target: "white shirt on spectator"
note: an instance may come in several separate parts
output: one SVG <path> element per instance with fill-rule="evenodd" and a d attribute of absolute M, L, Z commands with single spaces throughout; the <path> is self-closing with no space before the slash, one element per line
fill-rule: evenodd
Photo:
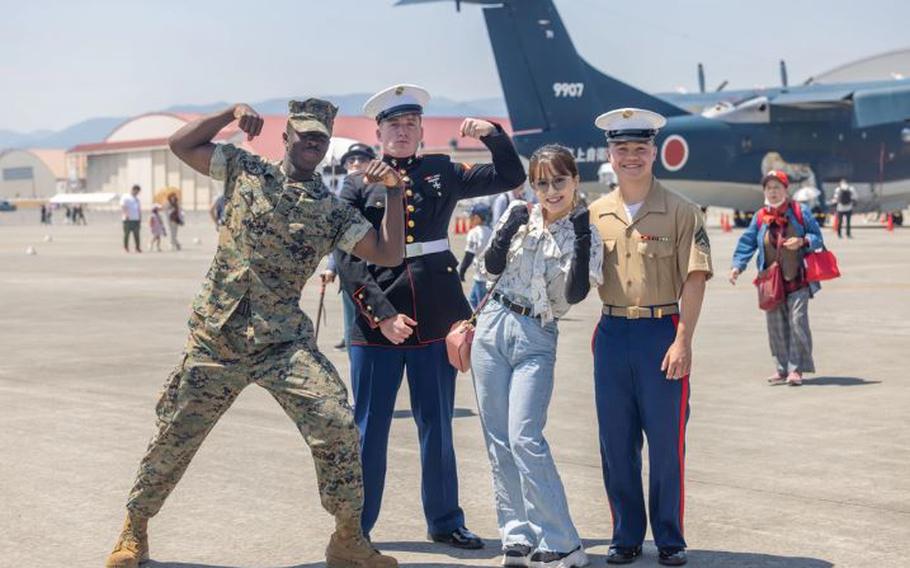
<path fill-rule="evenodd" d="M 465 250 L 466 253 L 471 253 L 475 255 L 472 265 L 474 272 L 474 281 L 485 281 L 484 277 L 480 272 L 480 255 L 486 248 L 492 234 L 492 229 L 489 225 L 481 224 L 473 228 L 468 232 Z"/>
<path fill-rule="evenodd" d="M 130 194 L 125 194 L 121 199 L 121 207 L 123 211 L 123 220 L 137 221 L 141 220 L 141 208 L 140 201 L 137 197 Z"/>

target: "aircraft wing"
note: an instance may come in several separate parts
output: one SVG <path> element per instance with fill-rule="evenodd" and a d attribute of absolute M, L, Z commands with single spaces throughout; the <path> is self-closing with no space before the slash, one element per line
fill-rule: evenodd
<path fill-rule="evenodd" d="M 842 88 L 827 88 L 821 91 L 805 88 L 800 88 L 778 94 L 768 99 L 773 106 L 783 106 L 810 109 L 835 106 L 850 106 L 855 89 L 846 86 Z"/>
<path fill-rule="evenodd" d="M 856 92 L 853 97 L 854 107 L 854 118 L 857 127 L 863 128 L 883 124 L 910 120 L 910 84 L 885 88 L 862 90 Z"/>

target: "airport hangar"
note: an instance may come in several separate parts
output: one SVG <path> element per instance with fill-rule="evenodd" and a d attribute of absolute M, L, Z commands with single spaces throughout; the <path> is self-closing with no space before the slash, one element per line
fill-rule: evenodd
<path fill-rule="evenodd" d="M 180 113 L 154 112 L 129 119 L 117 127 L 102 142 L 81 144 L 67 151 L 67 161 L 74 164 L 84 162 L 85 172 L 85 192 L 127 193 L 134 183 L 142 187 L 140 198 L 145 209 L 151 207 L 155 193 L 168 188 L 180 188 L 184 207 L 189 210 L 206 210 L 223 190 L 223 184 L 198 173 L 181 162 L 168 148 L 167 138 L 180 128 L 201 115 Z M 456 161 L 471 163 L 489 161 L 491 155 L 479 141 L 457 135 L 463 117 L 444 117 L 424 116 L 424 153 L 447 153 Z M 286 115 L 266 115 L 262 133 L 251 141 L 232 124 L 217 135 L 215 142 L 230 142 L 272 161 L 280 160 L 285 152 L 282 137 L 286 124 Z M 352 142 L 361 142 L 376 145 L 376 121 L 365 117 L 340 116 L 335 119 L 332 145 L 327 156 L 340 157 Z M 490 118 L 502 125 L 507 132 L 511 132 L 508 119 Z"/>
<path fill-rule="evenodd" d="M 66 152 L 61 149 L 0 149 L 0 198 L 14 201 L 45 200 L 56 194 L 67 190 L 69 178 L 78 179 L 78 173 L 68 171 Z M 79 163 L 74 160 L 73 164 Z"/>

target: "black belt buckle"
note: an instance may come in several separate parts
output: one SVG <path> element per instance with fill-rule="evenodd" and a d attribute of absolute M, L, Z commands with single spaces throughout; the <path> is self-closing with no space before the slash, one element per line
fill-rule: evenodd
<path fill-rule="evenodd" d="M 511 301 L 498 292 L 493 294 L 493 298 L 510 310 L 522 316 L 530 316 L 532 312 L 532 308 L 526 307 Z"/>

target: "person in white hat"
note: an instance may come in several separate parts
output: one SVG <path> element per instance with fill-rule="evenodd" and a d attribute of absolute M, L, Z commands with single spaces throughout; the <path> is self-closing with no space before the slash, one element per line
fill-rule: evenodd
<path fill-rule="evenodd" d="M 689 373 L 692 357 L 692 338 L 704 295 L 706 279 L 712 275 L 710 245 L 700 207 L 664 187 L 651 173 L 658 150 L 653 140 L 667 121 L 663 116 L 648 110 L 622 107 L 597 117 L 595 125 L 606 131 L 610 159 L 619 187 L 590 205 L 591 220 L 604 241 L 603 283 L 599 288 L 604 310 L 593 337 L 595 391 L 604 478 L 613 517 L 613 534 L 607 561 L 610 565 L 634 562 L 639 557 L 647 526 L 641 476 L 643 432 L 648 440 L 650 471 L 649 509 L 652 532 L 662 565 L 681 565 L 687 562 L 683 533 L 685 432 L 688 417 Z"/>
<path fill-rule="evenodd" d="M 418 429 L 421 453 L 423 506 L 430 540 L 461 548 L 481 548 L 484 542 L 465 528 L 464 513 L 459 505 L 457 472 L 452 433 L 456 370 L 448 361 L 444 339 L 454 323 L 471 315 L 458 274 L 458 262 L 449 248 L 448 229 L 454 208 L 460 199 L 491 195 L 522 185 L 527 176 L 512 142 L 499 125 L 482 119 L 465 118 L 457 135 L 479 139 L 492 153 L 492 163 L 468 165 L 453 162 L 447 155 L 418 154 L 423 135 L 422 114 L 430 94 L 420 86 L 403 84 L 386 88 L 365 102 L 364 113 L 376 121 L 383 162 L 394 168 L 404 182 L 406 251 L 403 263 L 391 269 L 377 266 L 348 253 L 336 252 L 343 289 L 353 298 L 357 313 L 349 350 L 355 406 L 355 419 L 360 430 L 365 479 L 365 505 L 362 520 L 363 532 L 369 535 L 378 519 L 385 481 L 388 438 L 396 397 L 406 368 L 413 412 Z M 384 211 L 385 188 L 356 174 L 347 177 L 340 195 L 378 227 Z"/>

